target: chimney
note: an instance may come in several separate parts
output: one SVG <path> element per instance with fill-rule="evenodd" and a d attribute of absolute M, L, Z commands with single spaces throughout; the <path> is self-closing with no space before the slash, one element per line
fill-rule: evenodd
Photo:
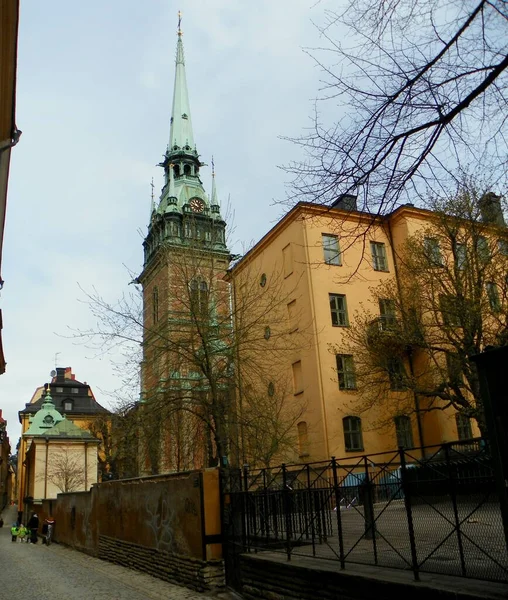
<path fill-rule="evenodd" d="M 67 367 L 65 370 L 65 377 L 66 379 L 75 380 L 75 376 L 72 372 L 72 367 Z"/>
<path fill-rule="evenodd" d="M 487 192 L 479 199 L 479 206 L 482 222 L 497 225 L 505 228 L 506 226 L 501 205 L 501 197 L 492 192 Z"/>
<path fill-rule="evenodd" d="M 56 370 L 57 373 L 56 378 L 56 382 L 59 383 L 64 382 L 65 380 L 65 368 L 57 367 Z"/>
<path fill-rule="evenodd" d="M 357 210 L 357 196 L 349 194 L 342 194 L 332 203 L 331 208 L 335 208 L 347 211 L 349 212 Z"/>

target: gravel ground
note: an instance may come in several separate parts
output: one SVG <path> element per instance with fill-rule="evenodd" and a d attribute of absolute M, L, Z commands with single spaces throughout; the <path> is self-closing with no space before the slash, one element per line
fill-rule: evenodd
<path fill-rule="evenodd" d="M 4 527 L 0 529 L 0 600 L 28 600 L 32 598 L 39 600 L 143 600 L 159 599 L 182 600 L 217 600 L 217 596 L 212 596 L 195 592 L 186 588 L 170 584 L 144 574 L 104 561 L 97 559 L 55 543 L 48 547 L 42 544 L 11 543 L 10 526 L 16 517 L 15 507 L 4 510 L 2 514 L 5 522 Z"/>

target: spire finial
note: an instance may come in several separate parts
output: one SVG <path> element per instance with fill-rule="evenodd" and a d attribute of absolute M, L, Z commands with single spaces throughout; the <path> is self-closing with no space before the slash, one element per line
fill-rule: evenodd
<path fill-rule="evenodd" d="M 219 206 L 219 201 L 216 187 L 215 174 L 215 170 L 214 159 L 212 155 L 211 168 L 212 166 L 212 180 L 211 201 L 211 205 L 214 206 Z"/>
<path fill-rule="evenodd" d="M 152 176 L 151 185 L 151 213 L 152 215 L 155 210 L 154 191 L 154 181 Z"/>
<path fill-rule="evenodd" d="M 181 29 L 181 23 L 182 15 L 181 11 L 178 11 L 178 32 L 177 32 L 179 37 L 181 37 L 183 33 Z"/>

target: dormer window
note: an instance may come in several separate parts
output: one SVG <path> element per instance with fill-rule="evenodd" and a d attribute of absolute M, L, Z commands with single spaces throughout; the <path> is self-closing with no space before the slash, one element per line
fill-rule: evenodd
<path fill-rule="evenodd" d="M 56 387 L 56 393 L 63 393 L 63 387 Z"/>
<path fill-rule="evenodd" d="M 71 388 L 71 393 L 76 394 L 80 393 L 79 392 L 79 389 L 77 388 Z"/>
<path fill-rule="evenodd" d="M 182 114 L 182 119 L 188 119 L 188 115 L 185 113 Z"/>

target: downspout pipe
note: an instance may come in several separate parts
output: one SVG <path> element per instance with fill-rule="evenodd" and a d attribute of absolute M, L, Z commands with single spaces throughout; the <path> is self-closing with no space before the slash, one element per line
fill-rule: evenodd
<path fill-rule="evenodd" d="M 388 216 L 386 221 L 392 256 L 392 260 L 394 265 L 394 271 L 397 288 L 401 302 L 401 306 L 403 303 L 403 297 L 401 293 L 401 287 L 396 253 L 395 253 L 391 223 Z M 418 395 L 413 389 L 413 396 L 416 416 L 419 441 L 422 449 L 422 457 L 425 458 L 425 449 L 424 434 Z M 414 378 L 414 366 L 412 352 L 411 350 L 408 354 L 408 359 L 411 377 Z"/>

